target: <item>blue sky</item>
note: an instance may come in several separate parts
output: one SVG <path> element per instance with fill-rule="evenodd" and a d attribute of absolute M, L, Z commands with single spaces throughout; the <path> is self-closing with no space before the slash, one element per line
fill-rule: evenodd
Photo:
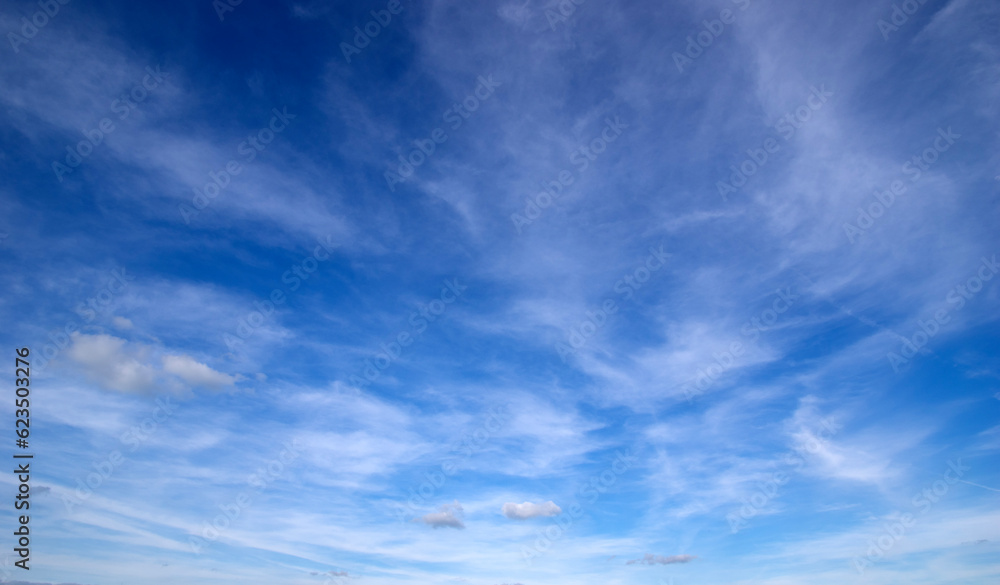
<path fill-rule="evenodd" d="M 15 2 L 0 8 L 0 168 L 3 343 L 32 350 L 32 571 L 17 569 L 9 546 L 1 578 L 30 583 L 466 584 L 988 584 L 1000 578 L 999 192 L 1000 5 L 969 0 L 889 2 L 648 1 L 322 2 Z M 18 479 L 8 472 L 0 480 L 12 499 Z M 15 526 L 13 506 L 3 506 L 0 522 Z"/>

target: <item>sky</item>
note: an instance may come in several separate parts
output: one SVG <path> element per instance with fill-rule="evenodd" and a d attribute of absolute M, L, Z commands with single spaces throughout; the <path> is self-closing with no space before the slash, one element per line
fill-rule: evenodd
<path fill-rule="evenodd" d="M 0 6 L 0 271 L 0 330 L 11 386 L 0 400 L 10 455 L 31 452 L 30 571 L 16 565 L 18 474 L 2 473 L 0 579 L 19 584 L 582 585 L 996 584 L 1000 578 L 1000 232 L 1000 4 L 969 0 L 796 2 L 769 0 L 511 0 L 215 1 L 12 0 Z M 15 447 L 14 349 L 30 350 L 30 449 Z"/>

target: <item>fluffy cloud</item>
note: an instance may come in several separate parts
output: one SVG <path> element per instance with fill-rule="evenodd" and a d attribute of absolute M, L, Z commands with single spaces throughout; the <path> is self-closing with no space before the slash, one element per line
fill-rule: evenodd
<path fill-rule="evenodd" d="M 655 555 L 647 553 L 642 559 L 629 560 L 626 564 L 629 565 L 637 564 L 650 565 L 657 565 L 680 564 L 687 563 L 695 559 L 697 557 L 690 555 L 675 555 L 669 556 Z"/>
<path fill-rule="evenodd" d="M 236 380 L 231 376 L 218 372 L 188 356 L 180 355 L 168 355 L 163 357 L 163 370 L 178 377 L 192 385 L 215 389 L 233 384 Z"/>
<path fill-rule="evenodd" d="M 416 520 L 427 524 L 435 528 L 444 527 L 450 527 L 464 530 L 465 526 L 463 520 L 463 509 L 460 503 L 456 500 L 451 504 L 445 504 L 440 507 L 438 512 L 430 513 Z"/>
<path fill-rule="evenodd" d="M 82 367 L 89 378 L 106 388 L 122 392 L 146 392 L 154 387 L 156 370 L 144 361 L 146 351 L 139 349 L 126 349 L 126 340 L 103 334 L 95 335 L 73 334 L 73 344 L 68 352 L 68 357 Z"/>
<path fill-rule="evenodd" d="M 133 324 L 132 321 L 126 318 L 118 316 L 114 316 L 112 320 L 112 324 L 117 328 L 121 330 L 129 330 L 133 328 Z"/>
<path fill-rule="evenodd" d="M 104 334 L 90 335 L 77 333 L 72 336 L 73 343 L 67 353 L 68 357 L 79 366 L 90 379 L 106 389 L 130 393 L 143 393 L 152 391 L 165 381 L 169 386 L 177 386 L 179 382 L 169 376 L 174 376 L 189 385 L 215 389 L 235 384 L 235 378 L 217 371 L 187 355 L 167 355 L 162 358 L 163 369 L 155 368 L 152 349 L 141 344 L 129 343 L 124 339 Z"/>
<path fill-rule="evenodd" d="M 549 517 L 558 515 L 562 513 L 561 508 L 552 501 L 541 503 L 537 503 L 525 502 L 521 504 L 511 503 L 505 503 L 502 508 L 502 512 L 507 518 L 520 520 L 539 517 Z"/>

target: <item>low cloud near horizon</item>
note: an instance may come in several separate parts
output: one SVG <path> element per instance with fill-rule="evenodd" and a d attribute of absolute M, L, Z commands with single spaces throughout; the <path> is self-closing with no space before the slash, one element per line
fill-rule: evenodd
<path fill-rule="evenodd" d="M 505 503 L 502 508 L 502 512 L 507 518 L 520 520 L 541 517 L 550 517 L 558 515 L 562 513 L 562 509 L 551 500 L 546 502 L 537 504 L 529 502 L 525 502 L 521 504 L 511 503 Z"/>
<path fill-rule="evenodd" d="M 432 526 L 433 528 L 446 527 L 461 529 L 465 528 L 463 517 L 463 509 L 460 503 L 456 500 L 451 504 L 442 505 L 437 512 L 430 513 L 416 520 L 417 521 Z"/>
<path fill-rule="evenodd" d="M 648 565 L 657 565 L 680 564 L 688 563 L 698 557 L 690 555 L 675 555 L 669 556 L 655 555 L 647 553 L 642 559 L 638 559 L 627 561 L 627 565 L 639 564 Z"/>

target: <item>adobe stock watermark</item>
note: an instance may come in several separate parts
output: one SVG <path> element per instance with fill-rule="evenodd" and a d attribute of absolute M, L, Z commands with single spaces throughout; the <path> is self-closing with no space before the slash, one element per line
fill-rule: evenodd
<path fill-rule="evenodd" d="M 15 32 L 8 32 L 7 37 L 15 54 L 20 53 L 20 46 L 26 44 L 37 35 L 39 31 L 43 28 L 60 12 L 61 6 L 67 5 L 72 0 L 39 0 L 37 3 L 41 10 L 37 11 L 31 15 L 30 19 L 27 17 L 23 17 L 21 22 L 20 35 Z"/>
<path fill-rule="evenodd" d="M 720 10 L 719 19 L 702 21 L 704 30 L 688 35 L 686 39 L 688 43 L 683 54 L 675 51 L 672 56 L 679 73 L 684 73 L 684 67 L 692 65 L 694 61 L 704 54 L 705 50 L 726 31 L 726 25 L 733 25 L 736 21 L 736 14 L 728 8 Z M 744 12 L 749 6 L 752 0 L 730 0 Z"/>
<path fill-rule="evenodd" d="M 444 486 L 449 478 L 457 474 L 468 460 L 484 449 L 486 445 L 509 421 L 511 414 L 508 403 L 490 409 L 485 420 L 474 432 L 465 435 L 451 452 L 452 454 L 440 464 L 440 472 L 436 469 L 424 473 L 424 481 L 415 488 L 409 488 L 405 506 L 397 503 L 393 503 L 397 519 L 403 523 L 412 521 L 413 517 L 419 515 L 421 509 L 427 506 Z"/>
<path fill-rule="evenodd" d="M 229 356 L 236 356 L 240 348 L 276 311 L 278 306 L 283 305 L 287 300 L 288 294 L 296 291 L 318 270 L 320 263 L 329 260 L 337 245 L 332 241 L 332 237 L 329 233 L 324 239 L 317 238 L 317 243 L 311 255 L 294 264 L 282 274 L 281 281 L 288 285 L 287 290 L 283 287 L 275 287 L 264 300 L 258 300 L 253 303 L 254 309 L 240 319 L 234 331 L 235 335 L 228 332 L 223 334 L 223 341 L 229 350 Z"/>
<path fill-rule="evenodd" d="M 402 154 L 398 155 L 399 163 L 395 170 L 390 169 L 385 171 L 384 175 L 387 185 L 391 191 L 395 192 L 395 185 L 404 182 L 414 175 L 415 171 L 429 160 L 438 150 L 438 146 L 446 142 L 449 136 L 443 127 L 439 127 L 432 130 L 428 138 L 412 141 L 415 147 L 406 156 Z M 448 124 L 452 131 L 456 131 L 463 126 L 466 122 L 495 92 L 503 83 L 494 81 L 492 75 L 478 76 L 478 83 L 470 94 L 461 101 L 446 109 L 442 115 L 443 121 Z"/>
<path fill-rule="evenodd" d="M 197 217 L 201 211 L 208 207 L 215 198 L 231 184 L 232 180 L 242 172 L 243 168 L 238 159 L 232 159 L 217 171 L 210 171 L 208 175 L 210 180 L 201 189 L 193 187 L 194 196 L 191 201 L 191 206 L 179 204 L 178 209 L 186 224 L 190 225 L 191 219 Z M 289 124 L 297 116 L 288 112 L 286 106 L 279 111 L 276 107 L 271 110 L 272 116 L 269 123 L 252 133 L 236 147 L 237 154 L 244 159 L 244 164 L 252 162 Z"/>
<path fill-rule="evenodd" d="M 741 341 L 735 341 L 730 344 L 728 350 L 712 354 L 715 362 L 699 369 L 693 381 L 683 384 L 681 388 L 686 400 L 690 402 L 696 397 L 701 395 L 710 387 L 727 371 L 735 366 L 738 359 L 746 353 L 746 349 Z M 799 299 L 799 295 L 792 293 L 791 286 L 784 289 L 776 289 L 776 294 L 771 307 L 762 311 L 759 316 L 755 316 L 748 320 L 741 326 L 740 333 L 751 343 L 755 343 L 761 336 L 762 332 L 767 332 L 776 324 L 782 314 L 788 311 L 795 303 Z"/>
<path fill-rule="evenodd" d="M 605 126 L 599 134 L 585 144 L 572 151 L 569 156 L 569 161 L 576 169 L 575 173 L 564 169 L 558 172 L 555 179 L 542 183 L 543 190 L 534 197 L 525 199 L 525 208 L 523 214 L 513 213 L 510 218 L 519 236 L 524 228 L 540 218 L 544 210 L 552 205 L 554 201 L 562 196 L 565 189 L 574 183 L 576 179 L 589 169 L 594 161 L 607 150 L 608 146 L 616 141 L 628 126 L 616 115 L 613 120 L 609 117 L 605 118 Z"/>
<path fill-rule="evenodd" d="M 112 449 L 103 460 L 91 463 L 95 471 L 89 473 L 84 477 L 76 478 L 76 488 L 71 495 L 64 493 L 61 498 L 68 514 L 72 513 L 87 500 L 107 481 L 111 478 L 116 470 L 124 464 L 127 460 L 120 450 Z M 139 449 L 174 413 L 176 406 L 170 403 L 170 397 L 155 399 L 156 406 L 149 417 L 144 418 L 139 424 L 133 426 L 119 437 L 120 443 L 132 453 Z"/>
<path fill-rule="evenodd" d="M 891 351 L 885 355 L 895 373 L 900 372 L 902 367 L 915 358 L 918 352 L 940 333 L 941 329 L 951 320 L 950 312 L 960 310 L 980 292 L 984 289 L 985 284 L 994 278 L 1000 271 L 1000 267 L 995 253 L 991 259 L 981 258 L 980 265 L 974 274 L 948 292 L 945 299 L 948 306 L 937 311 L 929 321 L 917 320 L 918 330 L 908 338 L 904 338 L 899 353 Z"/>
<path fill-rule="evenodd" d="M 460 284 L 456 277 L 445 281 L 438 298 L 430 301 L 427 305 L 418 304 L 418 310 L 411 313 L 408 321 L 410 328 L 402 330 L 388 343 L 380 343 L 381 351 L 372 358 L 365 360 L 361 376 L 354 374 L 349 378 L 349 382 L 356 387 L 364 387 L 376 381 L 386 369 L 402 356 L 404 348 L 409 347 L 426 331 L 430 323 L 434 322 L 444 313 L 448 306 L 456 302 L 468 287 Z"/>
<path fill-rule="evenodd" d="M 355 35 L 352 43 L 341 42 L 340 47 L 347 64 L 351 63 L 352 56 L 360 54 L 393 20 L 393 16 L 401 13 L 404 7 L 399 0 L 389 0 L 384 10 L 371 10 L 372 19 L 362 27 L 354 26 Z"/>
<path fill-rule="evenodd" d="M 731 164 L 730 168 L 733 172 L 727 181 L 716 181 L 717 191 L 724 201 L 728 201 L 728 194 L 736 192 L 748 182 L 749 178 L 753 176 L 768 163 L 770 156 L 778 152 L 781 146 L 775 138 L 769 137 L 764 140 L 760 148 L 751 148 L 746 150 L 747 158 L 738 166 Z M 805 103 L 782 116 L 774 126 L 774 130 L 787 142 L 808 122 L 812 119 L 814 113 L 820 110 L 835 93 L 827 91 L 824 84 L 820 84 L 819 88 L 812 86 L 810 95 L 806 98 Z"/>
<path fill-rule="evenodd" d="M 80 130 L 86 139 L 78 142 L 75 146 L 67 145 L 65 149 L 67 153 L 64 164 L 58 161 L 53 161 L 51 167 L 58 181 L 63 182 L 64 176 L 70 174 L 85 161 L 104 140 L 108 136 L 116 130 L 115 122 L 109 117 L 104 117 L 97 124 L 96 128 Z M 110 103 L 110 110 L 118 116 L 119 121 L 123 121 L 145 101 L 153 90 L 157 88 L 166 81 L 170 74 L 162 72 L 159 65 L 154 69 L 146 66 L 147 74 L 133 86 L 131 90 Z"/>
<path fill-rule="evenodd" d="M 547 8 L 544 13 L 552 31 L 556 31 L 556 23 L 566 23 L 576 12 L 577 8 L 585 4 L 588 0 L 560 0 L 554 10 L 551 8 Z"/>
<path fill-rule="evenodd" d="M 881 192 L 875 191 L 873 195 L 874 201 L 865 208 L 858 208 L 859 215 L 856 220 L 856 225 L 846 221 L 843 225 L 845 234 L 851 244 L 855 243 L 858 237 L 866 234 L 874 225 L 876 220 L 883 216 L 894 204 L 897 197 L 906 193 L 909 187 L 900 180 L 895 180 L 890 183 L 889 188 Z M 938 127 L 937 134 L 928 147 L 902 165 L 901 170 L 910 180 L 911 185 L 919 181 L 925 172 L 940 159 L 940 155 L 948 151 L 962 135 L 953 132 L 950 126 L 946 130 Z"/>
<path fill-rule="evenodd" d="M 735 534 L 746 528 L 751 520 L 763 511 L 771 501 L 779 495 L 779 489 L 788 483 L 791 478 L 791 474 L 801 469 L 806 462 L 806 455 L 814 455 L 819 452 L 826 440 L 835 435 L 841 427 L 829 418 L 822 418 L 821 423 L 822 429 L 810 436 L 810 440 L 804 445 L 798 447 L 786 453 L 782 459 L 783 464 L 795 467 L 790 472 L 778 471 L 771 474 L 766 480 L 758 484 L 758 489 L 748 498 L 741 498 L 740 501 L 744 504 L 739 510 L 727 514 L 726 519 L 729 524 L 731 534 Z"/>
<path fill-rule="evenodd" d="M 605 298 L 596 311 L 585 311 L 586 319 L 577 326 L 571 327 L 566 336 L 566 344 L 558 340 L 554 345 L 554 349 L 559 355 L 563 363 L 567 363 L 569 357 L 585 346 L 594 335 L 605 326 L 611 316 L 618 312 L 619 307 L 614 298 Z M 622 300 L 630 300 L 665 264 L 669 254 L 665 252 L 662 245 L 658 249 L 650 247 L 649 254 L 640 265 L 627 273 L 613 285 L 613 291 L 621 295 Z"/>
<path fill-rule="evenodd" d="M 884 19 L 879 19 L 876 24 L 886 43 L 889 39 L 890 33 L 897 31 L 909 21 L 912 16 L 929 0 L 905 0 L 899 5 L 893 3 L 888 22 Z"/>
<path fill-rule="evenodd" d="M 918 518 L 923 516 L 950 491 L 950 487 L 959 482 L 966 472 L 972 468 L 962 465 L 962 460 L 958 458 L 957 462 L 948 461 L 948 467 L 943 474 L 941 479 L 935 481 L 912 498 L 911 505 L 917 511 L 904 513 L 896 512 L 890 515 L 891 521 L 883 524 L 883 532 L 878 536 L 868 540 L 868 548 L 864 556 L 858 555 L 850 562 L 860 576 L 870 567 L 880 560 L 916 525 Z"/>
<path fill-rule="evenodd" d="M 234 12 L 236 7 L 242 4 L 243 0 L 213 0 L 212 6 L 215 11 L 220 22 L 223 22 L 226 14 L 230 12 Z"/>
<path fill-rule="evenodd" d="M 253 503 L 253 498 L 261 493 L 271 484 L 278 480 L 284 472 L 286 467 L 301 456 L 298 450 L 299 444 L 294 440 L 290 443 L 285 443 L 282 451 L 277 458 L 269 462 L 247 478 L 246 482 L 253 490 L 240 492 L 231 503 L 218 505 L 221 512 L 209 520 L 204 521 L 200 536 L 189 536 L 189 547 L 193 553 L 200 555 L 207 547 L 218 540 L 221 536 Z"/>
<path fill-rule="evenodd" d="M 566 513 L 555 516 L 551 524 L 544 529 L 536 531 L 536 538 L 532 546 L 522 545 L 521 550 L 522 560 L 531 565 L 534 560 L 550 550 L 555 542 L 564 536 L 584 513 L 584 507 L 581 502 L 592 506 L 617 483 L 619 477 L 635 465 L 637 457 L 630 449 L 626 449 L 624 453 L 616 450 L 615 456 L 610 465 L 602 472 L 590 478 L 583 486 L 578 489 L 579 495 L 575 501 L 566 508 Z"/>

